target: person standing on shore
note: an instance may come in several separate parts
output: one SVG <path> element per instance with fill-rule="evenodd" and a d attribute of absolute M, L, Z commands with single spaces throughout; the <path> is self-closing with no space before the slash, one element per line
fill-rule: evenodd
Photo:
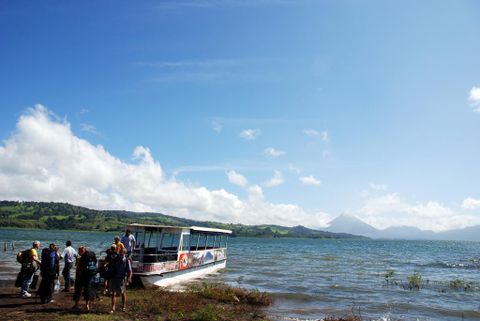
<path fill-rule="evenodd" d="M 110 264 L 118 255 L 116 252 L 116 245 L 112 244 L 110 248 L 106 250 L 106 255 L 103 268 L 101 272 L 101 277 L 105 278 L 104 279 L 104 289 L 105 287 L 104 293 L 105 295 L 109 295 L 109 281 L 113 275 L 113 268 Z"/>
<path fill-rule="evenodd" d="M 48 248 L 44 248 L 41 255 L 42 259 L 41 268 L 41 275 L 42 277 L 39 289 L 38 290 L 38 294 L 42 303 L 48 303 L 53 302 L 52 298 L 53 294 L 55 280 L 57 280 L 59 275 L 59 256 L 57 251 L 58 249 L 54 243 L 51 243 Z"/>
<path fill-rule="evenodd" d="M 114 258 L 112 262 L 114 272 L 113 277 L 109 282 L 110 286 L 110 292 L 112 296 L 112 304 L 110 314 L 114 313 L 116 304 L 116 295 L 121 293 L 122 297 L 122 311 L 125 312 L 126 310 L 126 287 L 125 278 L 130 284 L 132 276 L 132 270 L 130 260 L 126 256 L 127 249 L 122 249 L 119 253 L 118 257 Z"/>
<path fill-rule="evenodd" d="M 130 229 L 126 229 L 126 234 L 122 237 L 121 241 L 127 251 L 127 257 L 130 257 L 136 247 L 136 240 Z"/>
<path fill-rule="evenodd" d="M 124 244 L 120 241 L 120 237 L 118 235 L 114 237 L 114 243 L 112 243 L 116 246 L 116 250 L 115 250 L 118 255 L 125 247 Z"/>
<path fill-rule="evenodd" d="M 24 251 L 22 256 L 26 255 L 29 257 L 22 257 L 22 268 L 21 266 L 22 280 L 21 293 L 22 297 L 27 298 L 32 296 L 28 291 L 33 278 L 34 273 L 37 269 L 36 264 L 40 265 L 41 261 L 38 259 L 38 255 L 37 250 L 40 246 L 40 241 L 33 241 L 32 248 L 28 251 Z"/>
<path fill-rule="evenodd" d="M 94 252 L 89 250 L 85 247 L 81 246 L 78 253 L 81 254 L 77 260 L 77 264 L 75 286 L 75 290 L 73 298 L 75 302 L 73 309 L 79 309 L 79 303 L 83 288 L 83 295 L 86 302 L 86 310 L 90 310 L 90 302 L 96 298 L 96 294 L 95 290 L 92 285 L 94 277 L 97 272 L 97 261 L 96 256 Z"/>
<path fill-rule="evenodd" d="M 70 272 L 76 259 L 78 255 L 76 251 L 72 246 L 72 244 L 70 240 L 69 239 L 66 243 L 66 247 L 63 251 L 60 258 L 64 259 L 64 267 L 62 271 L 62 274 L 64 278 L 64 287 L 63 292 L 69 292 L 71 285 L 72 285 Z"/>

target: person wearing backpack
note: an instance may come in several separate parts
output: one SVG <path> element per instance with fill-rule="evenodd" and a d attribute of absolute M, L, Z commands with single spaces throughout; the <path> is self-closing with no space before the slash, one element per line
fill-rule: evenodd
<path fill-rule="evenodd" d="M 116 294 L 122 294 L 122 311 L 126 312 L 126 289 L 125 278 L 130 284 L 132 276 L 132 270 L 130 260 L 126 257 L 127 251 L 126 249 L 122 249 L 117 257 L 112 260 L 111 265 L 113 268 L 113 276 L 109 282 L 110 288 L 110 292 L 112 297 L 111 314 L 115 312 L 116 298 Z"/>
<path fill-rule="evenodd" d="M 29 287 L 32 282 L 34 274 L 37 269 L 37 263 L 39 266 L 42 262 L 38 259 L 38 255 L 37 250 L 40 246 L 40 241 L 33 241 L 32 248 L 27 250 L 23 251 L 17 255 L 17 259 L 22 265 L 20 273 L 21 273 L 21 296 L 25 298 L 31 297 L 31 295 L 28 291 Z"/>
<path fill-rule="evenodd" d="M 41 255 L 42 261 L 41 268 L 40 267 L 42 279 L 38 290 L 38 294 L 42 303 L 48 303 L 53 302 L 52 297 L 54 288 L 55 280 L 57 280 L 59 275 L 59 257 L 56 246 L 53 242 L 48 248 L 43 248 Z"/>
<path fill-rule="evenodd" d="M 83 295 L 86 302 L 86 310 L 90 310 L 90 302 L 96 298 L 97 296 L 96 292 L 93 286 L 94 278 L 97 273 L 97 261 L 95 253 L 91 251 L 84 247 L 80 247 L 79 250 L 80 257 L 78 259 L 76 274 L 75 286 L 75 290 L 73 298 L 75 302 L 73 309 L 79 309 L 79 304 L 80 296 L 83 288 Z"/>

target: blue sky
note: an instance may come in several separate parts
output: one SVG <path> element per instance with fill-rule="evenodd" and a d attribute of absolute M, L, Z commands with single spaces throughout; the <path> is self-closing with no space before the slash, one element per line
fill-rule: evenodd
<path fill-rule="evenodd" d="M 64 1 L 5 1 L 0 4 L 0 138 L 0 199 L 65 201 L 90 207 L 161 211 L 180 216 L 248 223 L 270 223 L 319 227 L 344 211 L 379 227 L 408 224 L 427 229 L 441 230 L 480 223 L 479 149 L 480 127 L 480 3 L 473 1 L 333 1 L 248 0 L 200 1 L 144 1 L 134 4 L 124 1 L 78 2 Z M 53 151 L 43 146 L 57 144 Z M 132 180 L 125 182 L 118 178 L 127 176 Z"/>

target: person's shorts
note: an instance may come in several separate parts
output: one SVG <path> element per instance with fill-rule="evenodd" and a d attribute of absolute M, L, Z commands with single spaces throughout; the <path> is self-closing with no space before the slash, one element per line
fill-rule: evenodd
<path fill-rule="evenodd" d="M 114 292 L 118 294 L 123 294 L 125 290 L 125 288 L 124 279 L 117 278 L 113 278 L 109 280 L 109 285 L 110 291 L 113 295 Z"/>

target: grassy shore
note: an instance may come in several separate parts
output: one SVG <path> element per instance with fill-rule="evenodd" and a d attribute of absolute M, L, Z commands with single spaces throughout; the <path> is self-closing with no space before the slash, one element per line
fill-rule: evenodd
<path fill-rule="evenodd" d="M 270 298 L 265 292 L 249 291 L 238 288 L 234 288 L 219 284 L 204 284 L 190 287 L 186 291 L 178 292 L 170 291 L 160 288 L 134 289 L 127 289 L 127 311 L 121 312 L 121 297 L 117 302 L 117 311 L 110 315 L 110 297 L 102 296 L 91 305 L 90 311 L 82 310 L 72 310 L 72 293 L 55 293 L 54 302 L 46 304 L 38 304 L 39 300 L 33 296 L 27 299 L 19 297 L 17 289 L 0 289 L 0 312 L 5 320 L 84 320 L 93 321 L 116 320 L 136 320 L 181 321 L 185 320 L 200 321 L 228 321 L 232 320 L 245 321 L 255 321 L 268 320 L 263 309 L 272 303 Z"/>
<path fill-rule="evenodd" d="M 89 312 L 83 307 L 79 310 L 73 310 L 72 293 L 55 293 L 53 303 L 41 304 L 34 294 L 31 298 L 21 298 L 17 288 L 0 288 L 0 314 L 2 319 L 15 321 L 26 320 L 38 321 L 42 320 L 57 321 L 75 320 L 80 321 L 139 320 L 176 321 L 272 321 L 266 314 L 266 309 L 272 302 L 271 298 L 266 292 L 252 291 L 231 287 L 221 284 L 200 284 L 190 287 L 181 292 L 165 290 L 161 288 L 127 289 L 127 308 L 125 312 L 121 311 L 121 297 L 117 302 L 117 311 L 110 315 L 110 298 L 102 295 L 91 306 Z M 323 321 L 360 321 L 359 317 L 348 317 L 340 318 L 326 317 Z"/>

